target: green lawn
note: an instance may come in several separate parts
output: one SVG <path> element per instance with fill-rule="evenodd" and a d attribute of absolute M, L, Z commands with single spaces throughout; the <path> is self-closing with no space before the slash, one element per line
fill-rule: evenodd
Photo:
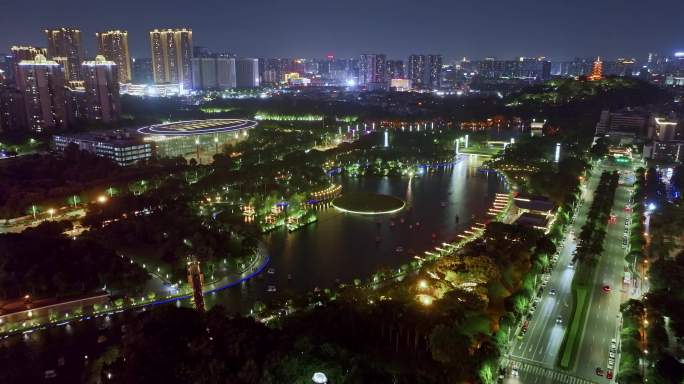
<path fill-rule="evenodd" d="M 462 153 L 469 154 L 476 154 L 483 155 L 492 156 L 498 153 L 502 150 L 501 148 L 481 147 L 472 147 L 468 148 L 461 148 L 458 150 Z"/>
<path fill-rule="evenodd" d="M 588 290 L 583 286 L 578 286 L 573 290 L 575 297 L 575 303 L 570 327 L 566 333 L 563 343 L 561 359 L 560 360 L 560 367 L 565 369 L 569 368 L 574 358 L 575 351 L 579 345 L 580 333 L 583 328 L 587 307 Z"/>

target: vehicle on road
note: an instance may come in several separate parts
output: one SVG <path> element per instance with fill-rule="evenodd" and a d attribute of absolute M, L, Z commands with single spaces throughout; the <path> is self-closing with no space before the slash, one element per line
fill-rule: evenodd
<path fill-rule="evenodd" d="M 610 291 L 611 293 L 611 287 L 608 285 L 604 285 L 602 288 L 603 292 L 609 293 Z"/>
<path fill-rule="evenodd" d="M 562 317 L 560 316 L 558 316 L 556 320 L 556 324 L 562 324 Z"/>
<path fill-rule="evenodd" d="M 518 368 L 517 366 L 512 366 L 511 369 L 511 376 L 514 377 L 519 377 L 519 373 Z"/>
<path fill-rule="evenodd" d="M 604 372 L 600 367 L 597 367 L 595 371 L 596 375 L 599 376 L 603 376 Z"/>
<path fill-rule="evenodd" d="M 549 295 L 554 296 L 556 295 L 556 290 L 554 289 L 550 289 L 549 294 Z"/>
<path fill-rule="evenodd" d="M 610 380 L 613 378 L 613 372 L 610 368 L 609 371 L 608 369 L 606 373 L 606 377 L 609 381 Z"/>

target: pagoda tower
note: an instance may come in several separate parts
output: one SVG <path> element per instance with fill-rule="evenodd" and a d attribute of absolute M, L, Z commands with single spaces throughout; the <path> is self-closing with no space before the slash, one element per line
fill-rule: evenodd
<path fill-rule="evenodd" d="M 589 80 L 593 81 L 597 81 L 602 79 L 602 62 L 599 56 L 597 58 L 594 62 L 591 75 L 589 76 Z"/>

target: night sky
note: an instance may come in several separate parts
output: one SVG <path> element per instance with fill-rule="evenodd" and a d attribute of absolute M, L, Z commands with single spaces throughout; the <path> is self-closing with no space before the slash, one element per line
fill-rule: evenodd
<path fill-rule="evenodd" d="M 404 58 L 411 53 L 442 53 L 447 59 L 493 56 L 501 58 L 543 55 L 556 60 L 578 56 L 629 57 L 644 58 L 648 52 L 670 53 L 684 49 L 684 0 L 426 0 L 97 0 L 1 0 L 0 5 L 0 52 L 7 52 L 12 44 L 29 44 L 45 46 L 44 28 L 50 26 L 75 26 L 84 32 L 87 54 L 95 54 L 94 32 L 106 29 L 128 29 L 132 56 L 150 57 L 147 31 L 154 28 L 187 26 L 193 28 L 195 45 L 206 46 L 215 51 L 229 51 L 242 56 L 265 57 L 322 57 L 329 53 L 342 57 L 356 56 L 362 52 L 386 53 L 390 58 Z"/>

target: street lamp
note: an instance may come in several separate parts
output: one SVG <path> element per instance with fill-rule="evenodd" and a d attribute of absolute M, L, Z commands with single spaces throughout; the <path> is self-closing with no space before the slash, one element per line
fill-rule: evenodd
<path fill-rule="evenodd" d="M 50 215 L 50 219 L 52 219 L 55 212 L 54 208 L 50 208 L 49 210 L 48 208 L 48 214 Z"/>
<path fill-rule="evenodd" d="M 320 384 L 324 384 L 329 383 L 325 374 L 321 372 L 315 372 L 312 378 L 313 383 Z"/>
<path fill-rule="evenodd" d="M 104 204 L 107 200 L 107 196 L 105 195 L 102 195 L 98 196 L 97 200 L 100 204 Z"/>

